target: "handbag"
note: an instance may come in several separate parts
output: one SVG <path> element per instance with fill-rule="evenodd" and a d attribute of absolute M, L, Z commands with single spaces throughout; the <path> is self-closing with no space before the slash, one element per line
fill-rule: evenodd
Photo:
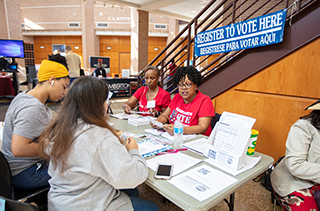
<path fill-rule="evenodd" d="M 277 165 L 285 156 L 281 156 L 283 157 L 279 157 L 277 161 L 276 160 L 275 164 L 269 167 L 268 170 L 263 173 L 259 180 L 255 180 L 253 181 L 258 182 L 260 181 L 261 183 L 267 190 L 272 191 L 271 179 L 270 177 L 272 172 Z"/>

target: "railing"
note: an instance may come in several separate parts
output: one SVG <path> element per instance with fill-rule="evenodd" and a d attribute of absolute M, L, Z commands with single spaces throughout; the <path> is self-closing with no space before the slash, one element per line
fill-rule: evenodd
<path fill-rule="evenodd" d="M 167 91 L 172 86 L 171 79 L 167 80 L 169 74 L 173 72 L 181 66 L 188 65 L 193 65 L 199 70 L 204 78 L 223 66 L 227 62 L 235 57 L 245 50 L 236 51 L 199 57 L 195 57 L 193 53 L 194 41 L 194 36 L 203 31 L 214 29 L 234 23 L 243 21 L 280 10 L 287 8 L 287 21 L 318 0 L 267 0 L 263 1 L 255 0 L 212 0 L 206 5 L 168 45 L 147 65 L 159 66 L 161 79 L 160 83 Z M 138 81 L 138 86 L 142 86 L 144 79 L 144 70 L 139 74 Z M 169 66 L 172 59 L 175 61 L 174 63 L 177 67 L 169 71 Z M 175 91 L 175 87 L 171 92 L 171 93 Z"/>

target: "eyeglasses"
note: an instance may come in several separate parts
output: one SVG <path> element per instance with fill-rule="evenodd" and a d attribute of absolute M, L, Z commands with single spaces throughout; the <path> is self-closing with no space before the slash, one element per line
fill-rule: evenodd
<path fill-rule="evenodd" d="M 188 83 L 184 84 L 178 84 L 177 86 L 179 89 L 186 88 L 190 89 L 193 85 L 192 83 Z"/>

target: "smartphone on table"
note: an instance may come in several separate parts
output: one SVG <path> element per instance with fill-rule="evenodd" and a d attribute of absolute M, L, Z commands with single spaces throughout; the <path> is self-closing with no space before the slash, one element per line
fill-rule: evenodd
<path fill-rule="evenodd" d="M 158 179 L 163 179 L 167 180 L 171 179 L 172 176 L 173 164 L 167 163 L 159 163 L 156 170 L 155 174 L 155 178 Z"/>

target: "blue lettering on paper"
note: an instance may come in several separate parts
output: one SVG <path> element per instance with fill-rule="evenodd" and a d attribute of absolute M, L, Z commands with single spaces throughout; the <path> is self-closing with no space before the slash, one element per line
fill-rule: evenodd
<path fill-rule="evenodd" d="M 258 47 L 278 43 L 283 41 L 283 34 L 286 18 L 286 14 L 287 10 L 284 9 L 279 11 L 245 21 L 229 25 L 215 29 L 202 32 L 196 35 L 195 40 L 195 57 L 239 50 Z"/>

